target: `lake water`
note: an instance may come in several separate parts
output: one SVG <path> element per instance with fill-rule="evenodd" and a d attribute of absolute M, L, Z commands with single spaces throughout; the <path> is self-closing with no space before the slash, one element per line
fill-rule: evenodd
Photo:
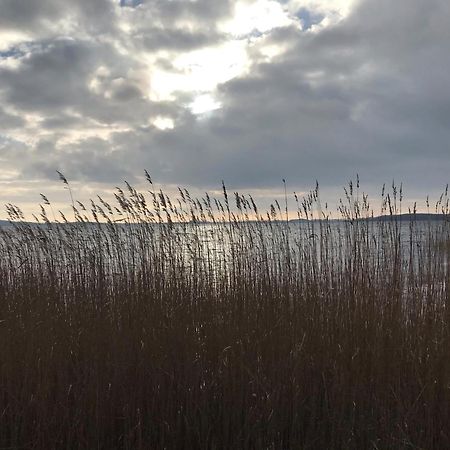
<path fill-rule="evenodd" d="M 112 272 L 119 270 L 118 263 L 138 267 L 157 256 L 161 258 L 177 258 L 185 264 L 205 268 L 222 270 L 228 265 L 241 259 L 248 264 L 262 262 L 274 263 L 285 257 L 298 264 L 308 259 L 313 259 L 319 264 L 325 260 L 341 261 L 353 254 L 361 253 L 367 258 L 386 258 L 399 256 L 409 264 L 422 264 L 431 257 L 439 259 L 439 264 L 448 265 L 448 251 L 435 251 L 441 243 L 450 241 L 450 223 L 442 220 L 409 222 L 403 221 L 395 222 L 371 220 L 351 222 L 345 221 L 274 222 L 258 222 L 205 224 L 109 224 L 26 225 L 25 230 L 19 231 L 13 226 L 0 227 L 0 254 L 3 262 L 8 259 L 10 264 L 20 265 L 32 254 L 38 259 L 70 263 L 71 254 L 81 256 L 88 262 L 94 259 L 103 264 Z"/>

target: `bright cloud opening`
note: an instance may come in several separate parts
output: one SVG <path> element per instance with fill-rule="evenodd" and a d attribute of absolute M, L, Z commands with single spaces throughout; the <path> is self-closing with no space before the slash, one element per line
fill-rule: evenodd
<path fill-rule="evenodd" d="M 323 27 L 335 21 L 335 17 L 342 17 L 348 13 L 351 7 L 357 0 L 291 0 L 283 3 L 275 0 L 237 0 L 232 18 L 218 25 L 219 29 L 228 34 L 229 40 L 222 44 L 184 53 L 172 54 L 165 52 L 155 55 L 149 55 L 150 79 L 149 98 L 154 101 L 175 101 L 179 95 L 201 92 L 188 106 L 195 115 L 216 109 L 221 106 L 214 98 L 213 94 L 218 85 L 247 73 L 255 57 L 255 49 L 264 61 L 268 62 L 285 51 L 285 46 L 265 44 L 265 38 L 274 28 L 292 25 L 302 28 L 301 21 L 297 15 L 301 8 L 311 9 L 312 13 L 322 14 L 324 18 L 319 27 Z M 173 68 L 154 68 L 157 58 L 169 61 Z"/>
<path fill-rule="evenodd" d="M 155 68 L 156 55 L 152 55 L 149 65 L 152 69 L 150 77 L 150 89 L 149 98 L 154 101 L 174 101 L 177 97 L 177 93 L 202 92 L 189 106 L 195 115 L 220 108 L 220 104 L 213 99 L 213 93 L 220 84 L 247 73 L 252 61 L 249 53 L 256 44 L 263 41 L 265 37 L 257 34 L 267 33 L 274 28 L 291 24 L 296 22 L 283 7 L 280 3 L 274 0 L 257 0 L 252 2 L 238 1 L 232 18 L 218 26 L 222 31 L 228 34 L 230 39 L 222 44 L 176 55 L 164 54 L 157 56 L 171 61 L 173 69 L 167 69 Z M 283 52 L 283 48 L 274 46 L 265 48 L 261 53 L 267 60 Z"/>
<path fill-rule="evenodd" d="M 155 101 L 174 100 L 177 92 L 213 92 L 218 85 L 244 73 L 248 69 L 249 63 L 245 43 L 238 41 L 231 41 L 219 46 L 181 54 L 174 58 L 172 71 L 157 69 L 151 74 L 150 89 L 150 98 Z"/>
<path fill-rule="evenodd" d="M 236 3 L 233 17 L 222 25 L 222 30 L 236 37 L 244 37 L 254 32 L 265 33 L 275 28 L 283 26 L 287 26 L 291 24 L 292 20 L 279 2 L 272 0 L 258 0 L 250 2 L 240 0 Z"/>
<path fill-rule="evenodd" d="M 221 107 L 221 103 L 214 99 L 213 95 L 207 94 L 203 94 L 196 97 L 193 102 L 189 103 L 189 107 L 192 113 L 196 115 L 201 115 L 218 109 Z"/>
<path fill-rule="evenodd" d="M 151 124 L 155 126 L 157 128 L 161 130 L 168 130 L 173 129 L 175 125 L 173 120 L 169 117 L 161 116 L 157 116 L 155 119 L 151 120 Z"/>
<path fill-rule="evenodd" d="M 17 44 L 21 43 L 27 39 L 27 34 L 21 31 L 0 31 L 0 52 L 7 51 L 13 46 Z"/>

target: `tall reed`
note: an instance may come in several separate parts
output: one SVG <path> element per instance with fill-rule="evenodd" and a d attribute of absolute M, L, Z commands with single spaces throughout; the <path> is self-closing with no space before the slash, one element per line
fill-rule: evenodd
<path fill-rule="evenodd" d="M 449 266 L 450 218 L 446 191 L 435 206 L 442 220 L 423 222 L 413 213 L 408 221 L 401 220 L 403 192 L 394 185 L 388 194 L 383 187 L 381 219 L 375 219 L 366 195 L 360 193 L 359 180 L 347 187 L 339 207 L 341 221 L 332 220 L 329 209 L 321 207 L 318 186 L 302 199 L 295 194 L 298 220 L 289 220 L 287 205 L 273 204 L 267 214 L 259 210 L 252 197 L 228 192 L 224 184 L 222 198 L 194 198 L 183 188 L 175 199 L 156 189 L 147 173 L 150 190 L 144 194 L 129 185 L 116 191 L 114 205 L 99 197 L 88 206 L 71 199 L 75 222 L 53 211 L 45 195 L 37 223 L 27 222 L 18 207 L 7 205 L 12 224 L 0 230 L 0 448 L 79 449 L 450 449 L 450 321 Z"/>

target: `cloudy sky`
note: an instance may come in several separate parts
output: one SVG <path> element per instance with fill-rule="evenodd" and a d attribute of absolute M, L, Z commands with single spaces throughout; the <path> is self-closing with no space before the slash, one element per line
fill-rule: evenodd
<path fill-rule="evenodd" d="M 327 199 L 338 198 L 347 180 L 359 174 L 365 190 L 376 196 L 383 183 L 403 182 L 408 198 L 424 200 L 427 194 L 436 197 L 450 179 L 450 1 L 441 0 L 0 0 L 0 203 L 14 202 L 29 210 L 38 203 L 41 191 L 57 202 L 66 201 L 66 195 L 57 179 L 56 170 L 62 171 L 70 180 L 79 199 L 109 190 L 126 180 L 140 187 L 145 167 L 169 191 L 179 184 L 198 192 L 219 190 L 222 178 L 234 190 L 254 193 L 263 203 L 280 195 L 284 177 L 290 191 L 307 191 L 318 180 Z"/>

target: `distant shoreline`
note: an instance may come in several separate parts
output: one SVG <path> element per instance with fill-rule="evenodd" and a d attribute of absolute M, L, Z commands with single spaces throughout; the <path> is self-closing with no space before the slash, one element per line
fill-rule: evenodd
<path fill-rule="evenodd" d="M 405 214 L 389 215 L 382 215 L 370 217 L 363 217 L 350 219 L 340 218 L 331 218 L 327 219 L 319 218 L 306 219 L 302 218 L 290 219 L 287 222 L 293 224 L 295 223 L 318 222 L 328 221 L 331 222 L 356 221 L 370 221 L 389 222 L 393 221 L 408 222 L 413 220 L 428 221 L 441 221 L 450 219 L 450 216 L 440 213 L 403 213 Z M 24 221 L 24 222 L 4 220 L 0 220 L 0 227 L 4 226 L 8 226 L 12 224 L 17 224 L 21 223 L 33 225 L 47 225 L 43 222 L 39 222 Z M 55 222 L 51 221 L 50 224 L 66 225 L 79 223 L 81 222 Z M 286 223 L 286 220 L 280 219 L 273 219 L 271 223 Z M 196 224 L 215 224 L 211 221 L 197 221 Z M 83 223 L 96 226 L 97 222 L 92 221 Z M 257 220 L 250 219 L 245 222 L 251 223 L 258 222 Z M 194 223 L 191 221 L 189 222 L 173 222 L 173 224 L 182 223 Z M 127 222 L 115 222 L 126 226 Z M 107 222 L 99 222 L 102 224 L 107 224 Z M 154 224 L 159 224 L 159 222 L 154 222 Z M 219 222 L 223 224 L 227 222 Z M 266 218 L 264 221 L 268 222 Z"/>

